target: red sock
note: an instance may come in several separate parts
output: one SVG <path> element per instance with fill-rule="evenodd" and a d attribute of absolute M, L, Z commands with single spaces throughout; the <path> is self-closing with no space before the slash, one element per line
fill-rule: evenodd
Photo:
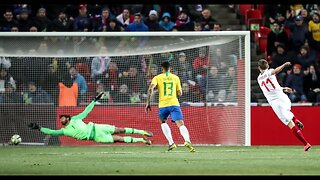
<path fill-rule="evenodd" d="M 305 146 L 307 143 L 307 142 L 304 137 L 300 129 L 296 126 L 295 126 L 291 129 L 293 133 Z"/>
<path fill-rule="evenodd" d="M 297 120 L 295 116 L 294 118 L 293 116 L 292 120 L 296 125 L 296 120 Z"/>

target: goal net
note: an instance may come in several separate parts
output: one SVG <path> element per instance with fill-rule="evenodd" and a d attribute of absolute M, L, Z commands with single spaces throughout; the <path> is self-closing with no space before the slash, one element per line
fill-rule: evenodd
<path fill-rule="evenodd" d="M 83 121 L 114 125 L 118 127 L 130 127 L 152 131 L 155 135 L 150 138 L 155 145 L 167 145 L 168 143 L 162 132 L 158 115 L 158 95 L 157 90 L 152 98 L 152 111 L 147 113 L 144 109 L 147 96 L 147 89 L 153 77 L 161 72 L 161 63 L 168 60 L 172 67 L 171 72 L 180 77 L 183 94 L 179 99 L 184 118 L 185 124 L 189 131 L 191 142 L 196 145 L 250 145 L 250 33 L 246 31 L 223 31 L 219 32 L 110 32 L 106 33 L 94 32 L 40 32 L 36 33 L 12 32 L 0 33 L 0 143 L 7 144 L 13 134 L 19 134 L 22 138 L 22 144 L 57 145 L 103 145 L 94 142 L 77 140 L 62 136 L 49 136 L 28 128 L 27 124 L 31 122 L 37 122 L 40 126 L 58 130 L 63 127 L 59 120 L 59 115 L 66 114 L 73 116 L 81 113 L 97 93 L 104 91 L 105 95 Z M 175 143 L 180 144 L 184 142 L 179 130 L 169 117 L 168 121 Z"/>

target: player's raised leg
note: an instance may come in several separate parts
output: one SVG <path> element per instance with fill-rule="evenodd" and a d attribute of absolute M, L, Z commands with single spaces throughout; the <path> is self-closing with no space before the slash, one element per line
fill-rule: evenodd
<path fill-rule="evenodd" d="M 288 125 L 288 126 L 291 130 L 294 135 L 304 144 L 304 150 L 307 151 L 311 148 L 311 146 L 306 140 L 302 132 L 301 133 L 301 129 L 297 126 L 295 125 L 293 121 L 289 121 L 291 122 Z"/>
<path fill-rule="evenodd" d="M 305 147 L 305 151 L 307 151 L 310 149 L 311 145 L 308 143 L 303 134 L 300 127 L 297 124 L 297 120 L 294 115 L 291 111 L 291 103 L 289 99 L 290 98 L 284 98 L 280 100 L 282 101 L 269 102 L 272 108 L 281 121 L 289 128 L 290 128 L 292 132 L 296 137 L 297 139 L 303 143 Z"/>

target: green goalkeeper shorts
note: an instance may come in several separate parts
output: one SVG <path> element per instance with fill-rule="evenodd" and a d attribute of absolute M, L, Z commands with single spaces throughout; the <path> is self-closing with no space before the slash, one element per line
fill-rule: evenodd
<path fill-rule="evenodd" d="M 115 130 L 115 126 L 102 124 L 95 124 L 95 135 L 93 140 L 97 142 L 104 143 L 114 143 L 114 138 L 113 140 L 112 134 L 113 134 Z"/>

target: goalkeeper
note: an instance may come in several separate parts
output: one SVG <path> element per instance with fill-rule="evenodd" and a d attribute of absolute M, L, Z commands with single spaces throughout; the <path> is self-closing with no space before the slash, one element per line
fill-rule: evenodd
<path fill-rule="evenodd" d="M 101 143 L 114 143 L 118 142 L 133 143 L 141 142 L 151 146 L 151 141 L 145 137 L 139 138 L 128 136 L 120 136 L 115 134 L 139 134 L 145 136 L 153 136 L 153 133 L 148 131 L 135 129 L 136 128 L 121 128 L 106 124 L 98 124 L 90 122 L 86 124 L 83 120 L 92 110 L 94 106 L 96 101 L 102 97 L 104 93 L 102 92 L 96 96 L 90 104 L 86 107 L 84 111 L 79 114 L 75 116 L 65 115 L 60 115 L 60 120 L 61 124 L 65 127 L 58 130 L 54 130 L 40 126 L 36 123 L 29 123 L 28 126 L 29 128 L 38 130 L 45 134 L 49 135 L 60 136 L 68 136 L 76 139 L 83 140 L 89 140 Z"/>

